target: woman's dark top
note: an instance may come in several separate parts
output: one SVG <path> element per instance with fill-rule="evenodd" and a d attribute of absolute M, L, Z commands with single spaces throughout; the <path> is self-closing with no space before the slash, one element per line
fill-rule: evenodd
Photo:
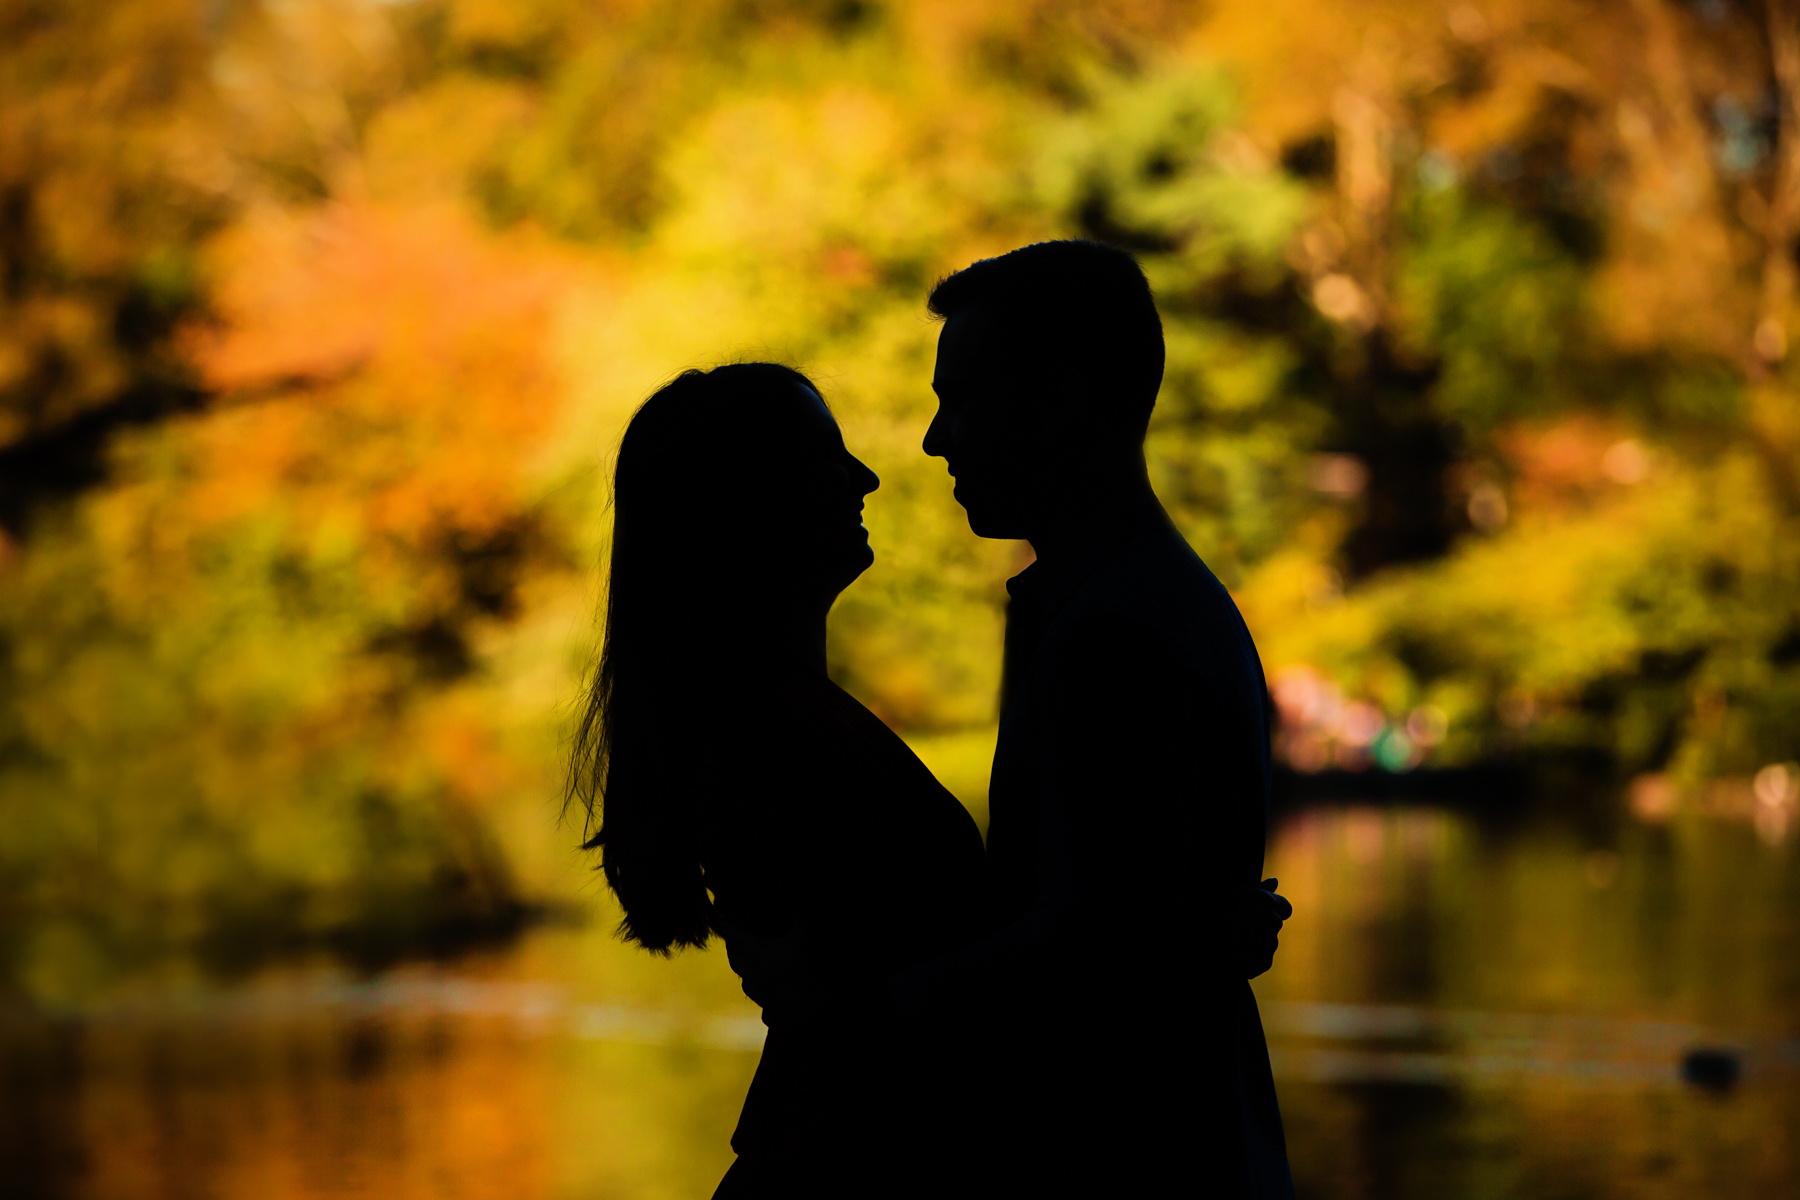
<path fill-rule="evenodd" d="M 953 1077 L 953 1053 L 940 1036 L 884 1018 L 885 979 L 974 938 L 979 933 L 984 850 L 975 822 L 895 733 L 823 676 L 764 680 L 743 691 L 724 721 L 731 729 L 693 764 L 705 777 L 697 831 L 705 876 L 721 926 L 771 938 L 800 928 L 810 968 L 824 975 L 837 1002 L 792 1015 L 766 1006 L 767 1041 L 732 1143 L 740 1159 L 720 1194 L 871 1195 L 886 1190 L 934 1139 L 929 1123 Z"/>

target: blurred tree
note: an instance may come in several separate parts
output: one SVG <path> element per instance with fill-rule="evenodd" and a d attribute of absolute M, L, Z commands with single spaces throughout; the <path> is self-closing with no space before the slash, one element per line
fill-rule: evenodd
<path fill-rule="evenodd" d="M 167 351 L 171 330 L 199 299 L 193 256 L 198 241 L 227 215 L 217 181 L 219 152 L 209 141 L 215 111 L 205 79 L 210 42 L 195 6 L 183 3 L 54 3 L 8 0 L 0 6 L 0 537 L 19 537 L 35 500 L 92 484 L 100 475 L 100 453 L 109 430 L 191 408 L 198 397 L 184 363 Z"/>
<path fill-rule="evenodd" d="M 545 357 L 545 324 L 560 274 L 486 242 L 461 219 L 340 209 L 304 218 L 271 215 L 240 226 L 212 251 L 216 326 L 189 350 L 214 406 L 114 442 L 110 485 L 49 519 L 10 579 L 0 610 L 9 655 L 4 714 L 9 768 L 0 779 L 0 808 L 13 831 L 0 870 L 13 919 L 29 918 L 33 935 L 6 939 L 38 991 L 60 990 L 70 938 L 102 961 L 129 960 L 192 941 L 223 961 L 256 956 L 272 942 L 326 938 L 377 953 L 459 929 L 503 927 L 519 913 L 511 872 L 487 828 L 486 808 L 521 779 L 479 694 L 479 637 L 517 615 L 527 575 L 554 575 L 564 560 L 521 473 L 555 416 L 560 383 Z"/>
<path fill-rule="evenodd" d="M 1791 66 L 1796 14 L 1790 4 L 1389 3 L 1351 14 L 1293 0 L 1271 12 L 1221 9 L 1206 22 L 1199 43 L 1241 68 L 1253 129 L 1279 144 L 1293 174 L 1315 180 L 1317 214 L 1297 242 L 1297 262 L 1319 312 L 1362 344 L 1348 381 L 1338 358 L 1333 430 L 1321 446 L 1356 454 L 1369 482 L 1340 563 L 1354 577 L 1406 558 L 1451 556 L 1443 565 L 1376 577 L 1343 604 L 1335 634 L 1317 641 L 1324 566 L 1272 568 L 1262 620 L 1274 658 L 1334 662 L 1339 677 L 1396 710 L 1437 694 L 1462 732 L 1447 745 L 1472 758 L 1528 746 L 1596 751 L 1631 769 L 1672 767 L 1689 779 L 1793 755 L 1792 602 L 1793 563 L 1731 529 L 1756 528 L 1776 546 L 1793 541 L 1796 447 L 1787 345 L 1795 230 L 1785 208 L 1792 185 Z M 1562 634 L 1579 630 L 1595 639 L 1577 651 Z"/>
<path fill-rule="evenodd" d="M 1791 339 L 1800 208 L 1800 21 L 1793 2 L 1293 0 L 1204 7 L 1158 0 L 710 0 L 674 6 L 627 0 L 234 0 L 0 4 L 0 815 L 16 833 L 0 851 L 0 972 L 37 995 L 77 989 L 136 952 L 336 939 L 392 947 L 509 920 L 536 891 L 513 827 L 547 823 L 562 707 L 592 646 L 593 566 L 606 547 L 605 459 L 634 403 L 679 367 L 735 357 L 785 357 L 810 369 L 883 484 L 868 512 L 878 563 L 833 615 L 833 672 L 894 725 L 976 747 L 993 716 L 1003 582 L 1026 550 L 973 538 L 937 464 L 920 453 L 935 332 L 920 305 L 934 277 L 1043 236 L 1095 235 L 1140 254 L 1165 312 L 1170 365 L 1149 448 L 1159 489 L 1192 539 L 1241 599 L 1284 698 L 1283 752 L 1301 767 L 1579 755 L 1608 772 L 1669 771 L 1690 781 L 1795 757 L 1800 705 L 1800 433 Z"/>

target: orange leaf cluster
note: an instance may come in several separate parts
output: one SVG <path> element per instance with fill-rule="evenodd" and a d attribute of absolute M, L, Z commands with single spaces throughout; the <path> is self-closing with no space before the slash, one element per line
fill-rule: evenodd
<path fill-rule="evenodd" d="M 193 356 L 224 404 L 201 429 L 202 459 L 194 506 L 199 515 L 222 521 L 277 504 L 293 507 L 305 523 L 349 516 L 365 533 L 414 545 L 446 529 L 480 536 L 497 528 L 525 502 L 521 476 L 557 412 L 562 387 L 547 357 L 548 324 L 569 272 L 549 256 L 485 233 L 455 212 L 337 206 L 301 217 L 275 216 L 248 222 L 217 247 L 219 324 L 192 337 Z"/>

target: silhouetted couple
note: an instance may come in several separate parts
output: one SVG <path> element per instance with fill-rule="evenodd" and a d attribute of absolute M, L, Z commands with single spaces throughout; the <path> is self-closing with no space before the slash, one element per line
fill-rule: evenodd
<path fill-rule="evenodd" d="M 1287 904 L 1261 883 L 1269 767 L 1265 683 L 1253 644 L 1230 597 L 1169 521 L 1148 483 L 1142 444 L 1165 364 L 1161 325 L 1145 277 L 1128 254 L 1090 241 L 1031 245 L 948 276 L 929 296 L 940 334 L 926 454 L 945 458 L 975 534 L 1030 542 L 1038 559 L 1012 581 L 986 851 L 973 820 L 890 729 L 827 678 L 824 628 L 835 597 L 873 563 L 860 510 L 879 480 L 847 448 L 817 389 L 798 371 L 760 362 L 687 372 L 649 398 L 627 426 L 618 456 L 605 642 L 575 750 L 573 780 L 630 938 L 651 950 L 702 946 L 717 932 L 770 1029 L 718 1197 L 1292 1196 L 1263 1030 L 1247 980 L 1268 968 Z"/>

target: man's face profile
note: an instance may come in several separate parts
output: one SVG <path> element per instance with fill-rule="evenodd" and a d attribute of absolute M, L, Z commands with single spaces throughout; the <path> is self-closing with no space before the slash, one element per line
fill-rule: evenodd
<path fill-rule="evenodd" d="M 955 497 L 966 509 L 973 532 L 988 538 L 1028 538 L 1038 479 L 1044 469 L 1042 446 L 1047 431 L 1032 415 L 1028 384 L 1009 356 L 989 317 L 978 309 L 951 315 L 940 334 L 933 384 L 940 405 L 923 441 L 926 454 L 944 458 L 955 482 Z"/>

